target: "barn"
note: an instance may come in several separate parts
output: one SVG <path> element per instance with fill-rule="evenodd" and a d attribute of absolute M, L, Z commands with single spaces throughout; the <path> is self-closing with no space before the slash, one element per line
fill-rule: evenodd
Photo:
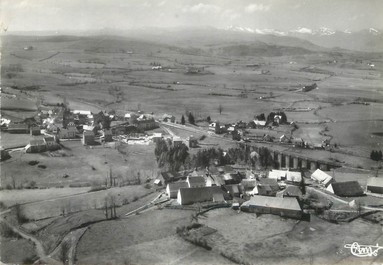
<path fill-rule="evenodd" d="M 186 188 L 180 188 L 178 192 L 177 199 L 178 203 L 181 205 L 186 205 L 201 202 L 205 202 L 209 201 L 211 202 L 216 201 L 216 199 L 222 197 L 218 194 L 221 194 L 224 198 L 224 191 L 220 188 L 222 187 L 215 186 L 211 186 L 213 187 L 208 187 Z"/>
<path fill-rule="evenodd" d="M 327 188 L 327 190 L 334 194 L 338 196 L 345 197 L 350 197 L 363 196 L 364 192 L 360 185 L 358 181 L 347 181 L 345 182 L 334 182 L 330 184 Z"/>
<path fill-rule="evenodd" d="M 311 175 L 311 179 L 312 179 L 320 184 L 324 185 L 326 188 L 331 182 L 332 184 L 333 180 L 332 176 L 331 176 L 319 169 L 318 169 Z"/>
<path fill-rule="evenodd" d="M 167 184 L 166 190 L 166 194 L 167 194 L 169 198 L 177 198 L 177 195 L 180 188 L 187 188 L 189 187 L 188 183 L 184 181 L 179 181 L 181 182 L 176 182 Z"/>
<path fill-rule="evenodd" d="M 368 179 L 367 184 L 367 190 L 373 193 L 378 193 L 383 194 L 383 178 L 372 177 Z"/>
<path fill-rule="evenodd" d="M 243 203 L 241 207 L 242 212 L 243 211 L 256 213 L 263 214 L 271 214 L 278 215 L 282 217 L 288 217 L 292 218 L 301 219 L 303 215 L 303 213 L 299 203 L 297 199 L 295 198 L 268 197 L 255 195 L 250 200 Z"/>

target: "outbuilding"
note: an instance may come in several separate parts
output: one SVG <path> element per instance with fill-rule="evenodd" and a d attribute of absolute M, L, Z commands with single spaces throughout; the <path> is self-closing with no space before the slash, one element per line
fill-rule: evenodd
<path fill-rule="evenodd" d="M 367 190 L 373 193 L 378 193 L 383 194 L 383 178 L 373 177 L 372 177 L 368 179 L 367 184 Z"/>
<path fill-rule="evenodd" d="M 298 219 L 302 219 L 303 213 L 301 207 L 297 199 L 295 198 L 268 197 L 255 195 L 250 200 L 243 203 L 241 207 L 242 212 L 243 211 L 256 213 L 263 214 L 271 214 L 278 215 L 282 217 L 286 217 Z"/>
<path fill-rule="evenodd" d="M 222 197 L 224 197 L 224 193 L 221 187 L 213 186 L 212 187 L 208 187 L 186 188 L 180 188 L 177 195 L 177 202 L 181 205 L 186 205 L 201 202 L 205 202 L 209 201 L 211 202 L 215 201 L 214 198 L 218 198 L 218 194 L 222 194 Z"/>
<path fill-rule="evenodd" d="M 187 182 L 189 187 L 191 188 L 198 187 L 205 187 L 206 185 L 205 178 L 202 176 L 188 176 L 186 182 Z"/>
<path fill-rule="evenodd" d="M 311 179 L 312 179 L 320 184 L 321 184 L 326 187 L 328 187 L 333 181 L 333 177 L 331 176 L 319 169 L 318 169 L 311 175 Z"/>
<path fill-rule="evenodd" d="M 347 181 L 345 182 L 334 182 L 330 184 L 327 188 L 327 190 L 334 194 L 338 196 L 345 197 L 350 197 L 363 196 L 364 192 L 360 185 L 358 181 Z"/>
<path fill-rule="evenodd" d="M 180 188 L 187 188 L 189 187 L 188 183 L 184 181 L 179 181 L 181 182 L 176 182 L 167 184 L 166 191 L 167 196 L 170 198 L 177 198 L 177 195 Z"/>

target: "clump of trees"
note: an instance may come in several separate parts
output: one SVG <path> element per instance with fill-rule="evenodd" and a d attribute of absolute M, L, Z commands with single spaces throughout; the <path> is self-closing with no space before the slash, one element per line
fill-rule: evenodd
<path fill-rule="evenodd" d="M 287 117 L 285 113 L 281 111 L 282 112 L 271 112 L 267 117 L 267 123 L 271 123 L 272 124 L 274 123 L 274 119 L 276 115 L 282 116 L 281 117 L 280 122 L 278 123 L 283 124 L 287 124 Z"/>
<path fill-rule="evenodd" d="M 381 150 L 377 151 L 379 150 L 372 150 L 370 156 L 371 159 L 375 161 L 381 161 L 382 159 L 382 152 Z"/>
<path fill-rule="evenodd" d="M 179 171 L 182 166 L 187 168 L 187 159 L 189 158 L 188 147 L 184 143 L 174 146 L 170 140 L 167 141 L 162 139 L 156 142 L 156 146 L 154 151 L 159 168 L 164 168 L 170 171 Z"/>

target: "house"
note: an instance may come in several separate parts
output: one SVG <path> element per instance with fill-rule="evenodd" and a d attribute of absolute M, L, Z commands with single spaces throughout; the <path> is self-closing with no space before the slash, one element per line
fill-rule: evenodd
<path fill-rule="evenodd" d="M 258 183 L 256 179 L 243 179 L 241 182 L 240 186 L 242 193 L 249 195 L 253 195 L 258 193 L 258 190 L 254 188 L 258 187 L 257 186 L 257 182 Z"/>
<path fill-rule="evenodd" d="M 303 139 L 301 138 L 293 138 L 291 141 L 294 147 L 304 147 L 305 145 L 305 143 Z"/>
<path fill-rule="evenodd" d="M 10 133 L 22 133 L 26 134 L 30 133 L 30 131 L 28 125 L 24 123 L 14 123 L 12 122 L 8 124 L 8 130 L 6 130 Z"/>
<path fill-rule="evenodd" d="M 59 131 L 59 137 L 62 139 L 72 139 L 76 138 L 77 133 L 77 129 L 75 124 L 73 122 L 69 122 L 71 123 L 68 123 L 67 128 L 64 128 Z"/>
<path fill-rule="evenodd" d="M 84 130 L 82 140 L 82 144 L 85 145 L 90 145 L 94 144 L 95 140 L 95 135 L 93 131 Z"/>
<path fill-rule="evenodd" d="M 216 194 L 222 194 L 223 198 L 225 196 L 223 191 L 221 187 L 213 186 L 211 187 L 207 187 L 185 188 L 180 188 L 177 195 L 177 202 L 181 205 L 186 205 L 201 202 L 206 202 L 208 201 L 213 202 L 213 198 L 217 198 L 219 196 Z"/>
<path fill-rule="evenodd" d="M 202 176 L 188 176 L 186 180 L 187 183 L 189 188 L 200 187 L 205 187 L 205 178 Z"/>
<path fill-rule="evenodd" d="M 85 116 L 92 115 L 91 111 L 87 110 L 73 110 L 72 113 L 74 114 L 81 115 Z"/>
<path fill-rule="evenodd" d="M 256 193 L 260 195 L 269 196 L 275 196 L 278 191 L 280 191 L 279 185 L 275 179 L 261 178 L 258 183 L 256 188 L 258 189 L 256 191 L 254 188 L 254 193 Z"/>
<path fill-rule="evenodd" d="M 373 193 L 378 193 L 383 194 L 383 178 L 373 177 L 372 177 L 368 179 L 367 184 L 367 190 Z"/>
<path fill-rule="evenodd" d="M 56 137 L 50 136 L 44 136 L 43 139 L 46 145 L 47 150 L 54 150 L 58 149 L 59 146 L 56 141 Z"/>
<path fill-rule="evenodd" d="M 219 176 L 215 174 L 207 174 L 206 181 L 206 186 L 221 186 L 225 184 L 225 181 Z"/>
<path fill-rule="evenodd" d="M 358 181 L 348 181 L 344 182 L 334 182 L 330 184 L 329 185 L 326 189 L 327 190 L 334 194 L 338 196 L 345 197 L 350 197 L 363 196 L 364 192 L 360 185 Z"/>
<path fill-rule="evenodd" d="M 296 198 L 292 198 L 270 197 L 255 195 L 248 201 L 244 202 L 241 206 L 242 211 L 255 213 L 262 214 L 271 214 L 278 215 L 282 217 L 286 217 L 300 219 L 304 216 L 300 204 Z"/>
<path fill-rule="evenodd" d="M 109 129 L 103 129 L 102 134 L 102 136 L 101 136 L 105 142 L 112 142 L 113 140 L 112 135 L 113 137 L 111 130 Z"/>
<path fill-rule="evenodd" d="M 152 137 L 152 141 L 155 142 L 156 142 L 162 139 L 162 133 L 153 133 Z"/>
<path fill-rule="evenodd" d="M 158 127 L 153 117 L 149 115 L 142 115 L 136 119 L 133 120 L 132 123 L 134 125 L 138 128 L 142 130 L 150 130 Z"/>
<path fill-rule="evenodd" d="M 179 189 L 184 188 L 188 188 L 189 186 L 189 184 L 185 181 L 181 181 L 179 182 L 175 182 L 167 184 L 166 191 L 167 196 L 170 198 L 177 198 L 177 196 Z"/>
<path fill-rule="evenodd" d="M 176 118 L 175 117 L 175 116 L 167 114 L 164 114 L 162 118 L 163 122 L 168 122 L 175 123 Z"/>
<path fill-rule="evenodd" d="M 225 191 L 233 197 L 239 197 L 241 193 L 240 186 L 237 184 L 232 184 L 230 185 L 225 185 L 223 188 Z"/>
<path fill-rule="evenodd" d="M 303 195 L 301 189 L 297 186 L 291 185 L 287 185 L 285 189 L 281 191 L 277 192 L 276 197 L 290 197 L 301 198 Z"/>
<path fill-rule="evenodd" d="M 30 135 L 32 136 L 36 136 L 41 134 L 41 132 L 40 127 L 36 126 L 31 126 L 30 129 Z"/>
<path fill-rule="evenodd" d="M 198 142 L 197 138 L 196 138 L 192 136 L 191 135 L 188 139 L 189 147 L 192 148 L 197 148 L 198 146 Z"/>
<path fill-rule="evenodd" d="M 308 92 L 312 90 L 317 88 L 317 84 L 315 83 L 311 85 L 309 85 L 303 86 L 302 91 L 303 92 Z"/>
<path fill-rule="evenodd" d="M 262 128 L 266 126 L 266 121 L 254 120 L 250 122 L 249 123 L 249 127 L 254 128 Z"/>
<path fill-rule="evenodd" d="M 226 185 L 231 184 L 239 184 L 241 182 L 242 178 L 241 174 L 237 172 L 233 173 L 224 173 L 222 177 Z"/>
<path fill-rule="evenodd" d="M 312 179 L 320 184 L 321 184 L 326 187 L 331 183 L 333 182 L 333 180 L 332 176 L 331 176 L 319 169 L 318 169 L 311 175 L 311 179 Z"/>
<path fill-rule="evenodd" d="M 45 141 L 43 140 L 45 139 L 33 139 L 35 140 L 31 140 L 29 143 L 25 148 L 26 153 L 35 153 L 44 152 L 47 150 L 47 146 Z"/>
<path fill-rule="evenodd" d="M 270 171 L 268 175 L 268 178 L 278 180 L 276 181 L 281 181 L 281 180 L 285 181 L 298 183 L 302 181 L 302 176 L 301 172 L 297 172 L 286 170 L 288 171 L 280 170 L 274 170 L 274 169 Z"/>
<path fill-rule="evenodd" d="M 182 143 L 182 139 L 180 137 L 174 136 L 173 136 L 172 140 L 174 148 L 175 147 L 180 146 Z"/>
<path fill-rule="evenodd" d="M 268 134 L 265 134 L 263 137 L 263 141 L 272 142 L 273 142 L 273 137 Z"/>
<path fill-rule="evenodd" d="M 282 116 L 280 115 L 275 115 L 274 118 L 274 123 L 279 124 L 280 124 L 281 120 L 282 120 Z"/>
<path fill-rule="evenodd" d="M 178 172 L 161 172 L 161 175 L 164 180 L 165 184 L 166 184 L 177 181 L 182 180 L 180 179 L 186 180 L 186 177 L 188 176 L 184 176 Z"/>
<path fill-rule="evenodd" d="M 162 182 L 161 179 L 155 179 L 153 183 L 153 184 L 158 186 L 162 186 Z"/>
<path fill-rule="evenodd" d="M 283 135 L 279 137 L 279 141 L 282 143 L 288 143 L 290 140 L 290 138 L 285 135 Z"/>
<path fill-rule="evenodd" d="M 212 122 L 214 123 L 210 123 L 209 126 L 208 130 L 217 134 L 222 133 L 221 129 L 221 125 L 220 127 L 219 122 Z"/>

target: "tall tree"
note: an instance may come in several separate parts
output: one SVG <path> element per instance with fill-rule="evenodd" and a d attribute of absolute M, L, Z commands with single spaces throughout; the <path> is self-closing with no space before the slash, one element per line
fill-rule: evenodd
<path fill-rule="evenodd" d="M 188 119 L 189 123 L 194 125 L 195 123 L 195 119 L 192 113 L 190 112 L 189 111 Z"/>
<path fill-rule="evenodd" d="M 185 119 L 184 115 L 182 115 L 181 120 L 181 124 L 184 125 L 185 123 Z"/>

